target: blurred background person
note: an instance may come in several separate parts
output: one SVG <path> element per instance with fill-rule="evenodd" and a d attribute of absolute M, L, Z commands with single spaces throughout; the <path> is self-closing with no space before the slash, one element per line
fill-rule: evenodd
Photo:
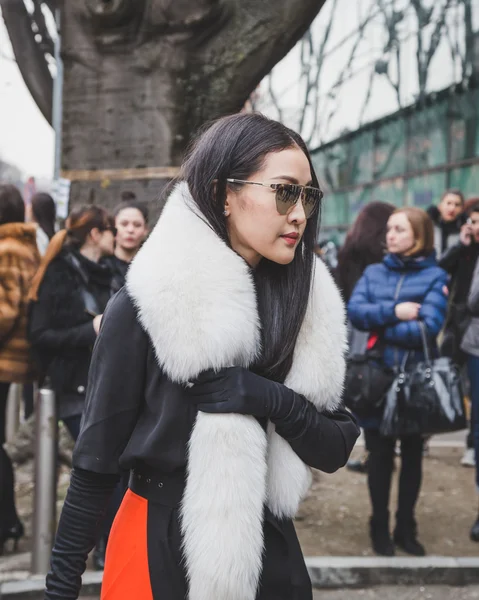
<path fill-rule="evenodd" d="M 471 205 L 468 201 L 470 208 L 466 214 L 467 222 L 462 225 L 458 242 L 444 253 L 440 261 L 440 266 L 450 274 L 449 291 L 449 306 L 441 347 L 443 355 L 450 356 L 460 367 L 466 363 L 466 356 L 460 348 L 470 319 L 470 315 L 467 303 L 476 263 L 479 256 L 479 202 Z M 474 445 L 471 432 L 466 443 L 466 450 L 461 462 L 465 466 L 475 466 Z"/>
<path fill-rule="evenodd" d="M 36 223 L 36 240 L 38 249 L 41 256 L 45 254 L 50 241 L 55 232 L 56 208 L 53 198 L 47 193 L 40 192 L 34 194 L 30 199 L 30 221 Z M 34 384 L 24 384 L 23 389 L 24 415 L 26 421 L 34 411 Z M 33 420 L 30 426 L 34 426 Z"/>
<path fill-rule="evenodd" d="M 38 267 L 40 259 L 36 243 L 36 226 L 24 223 L 25 205 L 22 197 L 17 188 L 11 185 L 0 185 L 0 554 L 8 540 L 13 539 L 15 543 L 23 536 L 24 528 L 18 517 L 15 504 L 13 465 L 3 446 L 6 434 L 6 410 L 8 393 L 11 383 L 32 383 L 35 378 L 35 368 L 30 358 L 29 345 L 27 338 L 27 316 L 28 296 L 32 279 Z"/>
<path fill-rule="evenodd" d="M 405 353 L 409 351 L 408 366 L 424 360 L 423 347 L 419 319 L 424 323 L 432 351 L 437 350 L 436 339 L 443 325 L 447 307 L 447 299 L 444 289 L 447 283 L 447 275 L 437 264 L 434 248 L 434 235 L 433 224 L 427 213 L 418 208 L 409 207 L 396 210 L 389 219 L 386 240 L 388 253 L 382 263 L 368 266 L 355 288 L 348 304 L 348 315 L 353 325 L 363 331 L 374 332 L 383 362 L 387 367 L 397 367 L 402 363 Z M 379 429 L 381 418 L 375 424 L 372 419 L 364 425 L 369 453 L 368 484 L 372 508 L 370 532 L 373 549 L 378 555 L 393 556 L 395 551 L 389 528 L 389 503 L 396 442 L 396 438 L 381 436 Z M 417 556 L 424 556 L 426 550 L 418 540 L 415 509 L 420 490 L 422 477 L 423 441 L 421 434 L 399 436 L 401 443 L 401 467 L 394 543 L 406 553 Z"/>
<path fill-rule="evenodd" d="M 466 361 L 470 386 L 471 414 L 471 428 L 475 454 L 476 476 L 476 487 L 479 494 L 479 259 L 476 263 L 468 299 L 468 307 L 471 317 L 467 326 L 461 345 L 461 349 L 466 355 Z M 470 536 L 473 541 L 479 542 L 479 516 L 478 516 L 470 532 Z M 479 203 L 477 209 L 477 213 L 471 213 L 477 216 L 479 221 Z M 479 228 L 479 222 L 471 227 Z"/>
<path fill-rule="evenodd" d="M 338 264 L 335 273 L 335 279 L 342 293 L 345 303 L 349 302 L 352 292 L 367 266 L 381 262 L 385 256 L 387 224 L 389 218 L 396 208 L 392 204 L 380 202 L 371 202 L 361 210 L 347 235 L 344 243 L 338 254 Z M 361 354 L 365 352 L 369 335 L 365 332 L 358 331 L 349 322 L 349 354 Z M 368 463 L 367 451 L 361 459 L 348 461 L 347 468 L 352 471 L 366 473 Z"/>
<path fill-rule="evenodd" d="M 58 399 L 59 417 L 65 424 L 73 438 L 77 439 L 84 403 L 88 371 L 93 345 L 99 330 L 102 314 L 111 295 L 111 273 L 108 267 L 99 263 L 102 258 L 113 253 L 115 231 L 113 219 L 104 209 L 96 206 L 76 207 L 67 219 L 67 229 L 58 232 L 52 239 L 32 286 L 31 295 L 30 336 L 33 348 L 42 365 L 43 375 L 48 376 Z"/>
<path fill-rule="evenodd" d="M 112 288 L 114 292 L 118 291 L 124 285 L 127 271 L 130 264 L 148 235 L 148 210 L 146 204 L 137 201 L 133 193 L 130 193 L 132 198 L 124 201 L 118 206 L 114 213 L 116 232 L 115 247 L 114 254 L 105 258 L 104 262 L 108 265 L 111 270 L 113 275 L 112 284 Z"/>
<path fill-rule="evenodd" d="M 52 197 L 46 193 L 41 192 L 36 194 L 31 198 L 32 219 L 37 225 L 37 246 L 42 257 L 44 255 L 51 239 L 55 233 L 56 211 L 56 206 Z"/>
<path fill-rule="evenodd" d="M 103 312 L 112 294 L 112 275 L 108 266 L 100 263 L 102 259 L 113 254 L 116 231 L 113 217 L 103 208 L 91 205 L 75 208 L 68 217 L 65 230 L 58 232 L 52 239 L 33 282 L 31 291 L 30 338 L 44 375 L 49 377 L 58 402 L 58 415 L 75 441 L 78 437 L 85 399 L 89 367 L 94 343 L 99 332 Z M 106 544 L 100 534 L 94 560 L 104 561 Z"/>
<path fill-rule="evenodd" d="M 444 192 L 438 205 L 429 207 L 427 211 L 434 224 L 434 246 L 436 251 L 437 259 L 440 260 L 444 253 L 459 242 L 461 228 L 467 219 L 463 213 L 465 200 L 462 192 L 458 189 L 451 189 Z"/>

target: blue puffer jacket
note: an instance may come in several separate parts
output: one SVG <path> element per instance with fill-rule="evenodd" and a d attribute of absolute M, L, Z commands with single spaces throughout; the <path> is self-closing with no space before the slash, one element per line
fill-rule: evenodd
<path fill-rule="evenodd" d="M 406 259 L 394 254 L 387 255 L 382 263 L 372 265 L 367 268 L 355 288 L 348 304 L 348 317 L 357 329 L 378 333 L 383 345 L 383 359 L 386 365 L 391 366 L 400 365 L 406 352 L 410 350 L 409 365 L 421 361 L 423 357 L 420 327 L 417 321 L 400 321 L 395 314 L 395 305 L 404 302 L 415 302 L 421 304 L 419 318 L 425 324 L 431 347 L 435 347 L 435 339 L 443 327 L 447 308 L 447 297 L 443 290 L 448 283 L 448 275 L 437 264 L 435 253 L 424 258 Z"/>

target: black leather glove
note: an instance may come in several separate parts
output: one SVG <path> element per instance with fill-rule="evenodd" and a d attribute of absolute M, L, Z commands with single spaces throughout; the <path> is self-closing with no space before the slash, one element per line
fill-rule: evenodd
<path fill-rule="evenodd" d="M 259 418 L 269 418 L 276 426 L 276 432 L 288 441 L 294 451 L 309 466 L 331 473 L 342 467 L 347 461 L 359 434 L 359 430 L 353 417 L 349 412 L 341 408 L 333 412 L 321 412 L 310 402 L 284 385 L 274 382 L 252 373 L 245 368 L 235 367 L 221 370 L 217 373 L 207 371 L 201 374 L 192 387 L 187 390 L 187 397 L 196 404 L 200 411 L 212 413 L 235 413 L 252 415 Z"/>
<path fill-rule="evenodd" d="M 187 395 L 192 402 L 197 405 L 198 410 L 209 413 L 235 413 L 254 416 L 258 418 L 267 418 L 274 422 L 280 421 L 288 416 L 294 405 L 297 394 L 284 385 L 257 375 L 242 367 L 232 367 L 223 369 L 217 372 L 210 370 L 204 372 L 195 380 L 191 382 L 193 386 L 187 389 Z"/>
<path fill-rule="evenodd" d="M 46 585 L 45 600 L 76 600 L 79 596 L 81 585 L 81 577 L 86 567 L 86 560 L 95 543 L 97 531 L 101 524 L 106 508 L 120 476 L 100 474 L 74 468 L 72 472 L 70 486 L 65 500 L 51 557 L 51 570 L 46 577 Z"/>

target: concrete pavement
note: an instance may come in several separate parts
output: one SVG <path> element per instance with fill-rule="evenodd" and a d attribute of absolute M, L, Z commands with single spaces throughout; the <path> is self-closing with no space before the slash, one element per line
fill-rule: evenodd
<path fill-rule="evenodd" d="M 479 586 L 456 587 L 440 586 L 413 586 L 409 587 L 399 586 L 382 586 L 374 588 L 355 590 L 321 590 L 315 591 L 314 600 L 479 600 Z"/>

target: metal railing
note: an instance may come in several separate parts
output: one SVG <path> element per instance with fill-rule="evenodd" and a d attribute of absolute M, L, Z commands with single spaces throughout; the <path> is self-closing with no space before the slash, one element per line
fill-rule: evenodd
<path fill-rule="evenodd" d="M 57 467 L 58 429 L 57 413 L 55 395 L 47 381 L 39 391 L 36 406 L 35 465 L 34 480 L 33 531 L 31 572 L 37 574 L 46 574 L 49 569 L 50 557 L 56 530 Z"/>

